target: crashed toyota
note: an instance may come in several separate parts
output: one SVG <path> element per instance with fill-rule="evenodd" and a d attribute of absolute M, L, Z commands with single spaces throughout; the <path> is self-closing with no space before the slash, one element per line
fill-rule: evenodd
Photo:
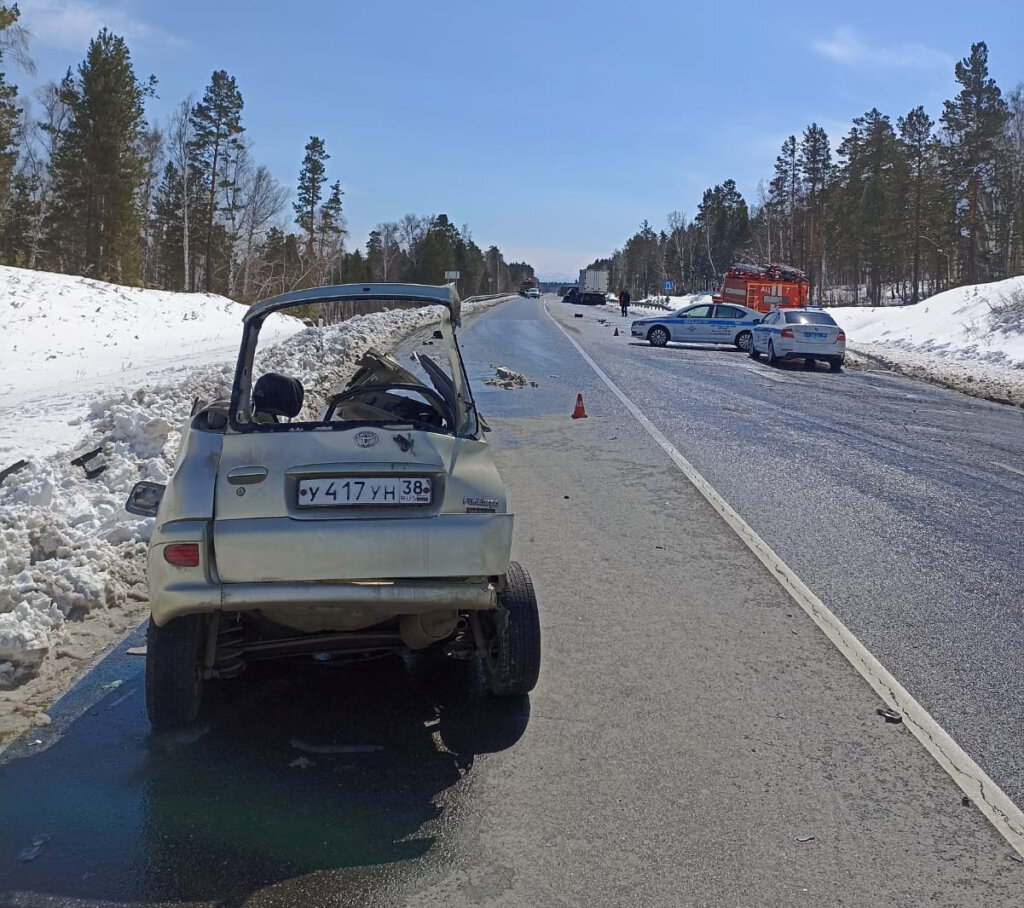
<path fill-rule="evenodd" d="M 126 503 L 130 512 L 156 517 L 147 560 L 151 616 L 147 632 L 146 701 L 150 722 L 157 728 L 185 727 L 198 719 L 204 685 L 210 680 L 241 675 L 252 661 L 329 655 L 355 657 L 436 648 L 455 658 L 480 658 L 490 691 L 499 696 L 523 696 L 535 686 L 540 666 L 540 633 L 536 599 L 528 573 L 510 558 L 513 519 L 466 376 L 456 337 L 461 305 L 453 287 L 371 284 L 315 288 L 266 299 L 247 310 L 230 398 L 197 403 L 185 428 L 172 476 L 166 485 L 138 482 Z M 421 378 L 384 354 L 369 350 L 344 388 L 305 388 L 296 377 L 255 369 L 260 328 L 271 314 L 313 306 L 338 316 L 394 308 L 437 307 L 440 357 L 417 355 Z"/>

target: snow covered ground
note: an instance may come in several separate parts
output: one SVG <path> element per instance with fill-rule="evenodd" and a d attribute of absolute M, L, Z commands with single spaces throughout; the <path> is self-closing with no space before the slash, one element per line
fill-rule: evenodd
<path fill-rule="evenodd" d="M 0 745 L 32 724 L 47 722 L 45 710 L 92 658 L 144 619 L 147 609 L 143 561 L 153 521 L 123 511 L 128 492 L 137 479 L 167 480 L 192 399 L 225 396 L 233 373 L 245 307 L 217 296 L 136 290 L 73 277 L 0 268 L 0 470 L 23 458 L 30 463 L 0 481 Z M 316 377 L 340 387 L 351 373 L 357 360 L 371 346 L 387 351 L 410 332 L 438 321 L 440 309 L 380 312 L 319 331 L 285 315 L 272 316 L 261 333 L 261 350 L 268 337 L 273 345 L 261 358 L 261 366 L 298 377 L 315 396 Z M 70 463 L 76 453 L 101 448 L 101 452 L 83 466 Z M 90 480 L 86 468 L 106 467 Z"/>
<path fill-rule="evenodd" d="M 847 332 L 849 350 L 873 365 L 881 365 L 915 378 L 929 381 L 984 398 L 1024 407 L 1024 275 L 998 282 L 961 287 L 938 294 L 910 307 L 838 307 L 827 310 Z"/>
<path fill-rule="evenodd" d="M 98 394 L 179 380 L 198 367 L 230 362 L 237 356 L 243 305 L 213 294 L 187 294 L 124 287 L 84 278 L 0 266 L 0 468 L 21 457 L 40 456 L 77 445 L 83 433 L 82 424 Z M 287 319 L 270 329 L 276 334 L 260 343 L 285 339 L 303 327 L 297 320 Z"/>

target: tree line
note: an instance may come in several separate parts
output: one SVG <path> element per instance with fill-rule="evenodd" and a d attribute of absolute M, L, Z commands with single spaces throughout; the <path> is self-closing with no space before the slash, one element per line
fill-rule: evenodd
<path fill-rule="evenodd" d="M 348 249 L 341 182 L 328 172 L 330 155 L 322 138 L 312 135 L 304 149 L 294 195 L 255 159 L 243 120 L 244 100 L 236 79 L 223 70 L 214 72 L 200 100 L 184 99 L 163 125 L 146 119 L 146 100 L 155 96 L 156 78 L 138 79 L 125 40 L 104 28 L 90 43 L 82 63 L 37 91 L 35 115 L 9 79 L 7 69 L 12 63 L 31 73 L 26 33 L 18 24 L 18 6 L 0 1 L 0 264 L 75 274 L 121 283 L 173 290 L 214 292 L 245 301 L 321 284 L 377 280 L 441 284 L 447 272 L 460 271 L 459 288 L 463 295 L 514 290 L 534 269 L 526 262 L 506 262 L 498 246 L 478 247 L 467 224 L 457 228 L 446 215 L 410 215 L 376 225 L 364 249 Z"/>
<path fill-rule="evenodd" d="M 620 250 L 590 266 L 610 268 L 612 287 L 627 287 L 635 295 L 658 293 L 668 279 L 684 292 L 718 288 L 725 270 L 735 263 L 783 262 L 807 272 L 815 301 L 881 303 L 884 297 L 910 303 L 949 287 L 996 280 L 1024 272 L 1024 82 L 1005 95 L 989 75 L 987 45 L 979 41 L 955 67 L 956 95 L 945 102 L 937 124 L 920 105 L 895 120 L 874 108 L 854 120 L 834 153 L 827 131 L 815 123 L 784 141 L 771 178 L 760 181 L 756 199 L 748 203 L 731 179 L 706 190 L 692 220 L 679 210 L 669 213 L 665 228 L 657 232 L 646 219 Z"/>

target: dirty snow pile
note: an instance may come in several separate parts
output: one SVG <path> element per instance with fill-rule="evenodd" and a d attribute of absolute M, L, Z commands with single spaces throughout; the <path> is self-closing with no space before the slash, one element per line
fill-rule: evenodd
<path fill-rule="evenodd" d="M 529 379 L 523 374 L 504 366 L 492 363 L 491 367 L 495 372 L 495 377 L 484 380 L 484 385 L 500 387 L 511 390 L 512 389 L 529 387 L 538 387 L 538 382 Z"/>
<path fill-rule="evenodd" d="M 127 494 L 137 480 L 167 481 L 194 397 L 209 400 L 228 395 L 237 352 L 243 307 L 219 297 L 135 291 L 76 278 L 0 268 L 0 313 L 4 394 L 0 396 L 0 424 L 30 417 L 17 411 L 28 400 L 48 401 L 47 389 L 60 389 L 73 368 L 106 388 L 91 392 L 91 402 L 73 419 L 74 443 L 52 454 L 56 436 L 49 431 L 29 445 L 0 451 L 0 470 L 20 457 L 30 462 L 0 482 L 0 692 L 41 673 L 76 629 L 74 619 L 105 612 L 109 625 L 122 629 L 137 623 L 145 612 L 144 560 L 153 519 L 132 516 L 123 509 Z M 370 314 L 325 329 L 307 328 L 287 315 L 270 316 L 261 333 L 261 350 L 268 339 L 274 345 L 260 356 L 260 368 L 296 376 L 317 397 L 317 378 L 336 389 L 348 379 L 356 362 L 370 346 L 386 352 L 409 333 L 438 321 L 440 308 Z M 40 350 L 55 354 L 53 377 L 36 366 Z M 134 384 L 121 373 L 117 364 L 121 356 L 131 357 Z M 163 354 L 150 342 L 129 343 L 151 331 L 159 334 Z M 71 464 L 76 453 L 101 450 L 83 465 Z M 197 355 L 193 363 L 180 358 L 178 350 Z M 102 342 L 118 340 L 117 353 Z M 8 368 L 12 353 L 18 357 L 16 369 Z M 33 300 L 26 287 L 41 295 Z M 18 401 L 10 407 L 4 397 Z"/>
<path fill-rule="evenodd" d="M 934 382 L 977 396 L 1024 406 L 1024 275 L 1002 281 L 961 287 L 932 296 L 913 306 L 889 307 L 836 307 L 828 310 L 847 333 L 849 350 L 916 378 Z"/>

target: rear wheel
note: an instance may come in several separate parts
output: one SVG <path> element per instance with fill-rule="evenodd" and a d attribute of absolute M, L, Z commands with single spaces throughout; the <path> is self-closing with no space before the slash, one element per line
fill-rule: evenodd
<path fill-rule="evenodd" d="M 748 352 L 752 351 L 752 334 L 748 331 L 743 331 L 735 338 L 735 345 L 739 350 Z"/>
<path fill-rule="evenodd" d="M 779 358 L 776 355 L 774 349 L 773 342 L 769 339 L 767 350 L 768 365 L 773 366 L 777 366 L 779 362 Z"/>
<path fill-rule="evenodd" d="M 206 632 L 206 621 L 204 615 L 187 615 L 172 619 L 160 628 L 151 617 L 147 630 L 146 685 L 146 708 L 151 725 L 158 730 L 188 727 L 197 719 L 201 704 L 203 677 L 203 654 Z"/>
<path fill-rule="evenodd" d="M 843 361 L 838 359 L 830 361 L 830 369 L 833 373 L 837 373 L 841 371 L 843 365 Z"/>
<path fill-rule="evenodd" d="M 508 697 L 525 695 L 535 687 L 539 674 L 541 654 L 541 641 L 538 608 L 533 586 L 527 571 L 516 562 L 510 562 L 507 577 L 507 586 L 499 601 L 507 612 L 507 626 L 502 630 L 494 629 L 493 634 L 487 642 L 487 651 L 484 661 L 484 671 L 489 689 L 495 696 Z"/>
<path fill-rule="evenodd" d="M 655 327 L 650 330 L 648 334 L 648 340 L 651 345 L 657 347 L 664 347 L 667 343 L 669 339 L 669 334 L 667 330 L 661 327 Z"/>

